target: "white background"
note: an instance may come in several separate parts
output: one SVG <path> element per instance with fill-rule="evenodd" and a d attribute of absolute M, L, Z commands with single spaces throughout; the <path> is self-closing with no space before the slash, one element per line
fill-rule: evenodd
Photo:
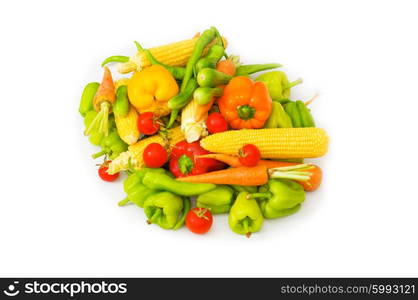
<path fill-rule="evenodd" d="M 414 1 L 243 1 L 152 1 L 2 1 L 0 8 L 1 105 L 0 276 L 346 276 L 418 276 L 417 245 L 418 212 L 416 152 L 417 148 L 418 78 L 417 7 Z M 104 183 L 98 178 L 95 163 L 89 156 L 96 151 L 83 135 L 82 119 L 78 113 L 79 98 L 86 82 L 101 80 L 100 64 L 103 58 L 115 54 L 132 55 L 135 51 L 133 39 L 148 47 L 187 38 L 214 24 L 229 41 L 229 53 L 239 54 L 244 63 L 280 62 L 291 80 L 302 77 L 305 83 L 294 89 L 294 99 L 306 99 L 319 91 L 320 97 L 311 107 L 318 126 L 327 129 L 331 139 L 329 155 L 316 161 L 324 170 L 324 183 L 319 191 L 309 194 L 302 210 L 291 217 L 266 222 L 263 230 L 249 239 L 232 233 L 228 228 L 226 216 L 217 216 L 211 232 L 203 236 L 191 234 L 186 228 L 173 232 L 146 225 L 142 210 L 135 207 L 117 208 L 117 202 L 124 197 L 122 182 Z"/>

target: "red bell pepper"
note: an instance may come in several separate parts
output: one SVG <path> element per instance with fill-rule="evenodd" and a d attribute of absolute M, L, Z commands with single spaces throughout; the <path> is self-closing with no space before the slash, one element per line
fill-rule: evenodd
<path fill-rule="evenodd" d="M 172 174 L 176 177 L 183 177 L 192 175 L 196 175 L 223 169 L 227 166 L 225 164 L 214 159 L 208 158 L 199 158 L 200 155 L 210 154 L 210 152 L 206 150 L 201 147 L 199 141 L 196 141 L 188 144 L 186 140 L 179 142 L 172 148 L 171 157 L 169 165 L 170 170 Z"/>

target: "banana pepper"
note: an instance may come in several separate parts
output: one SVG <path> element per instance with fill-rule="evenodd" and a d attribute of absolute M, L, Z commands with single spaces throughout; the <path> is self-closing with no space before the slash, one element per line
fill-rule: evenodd
<path fill-rule="evenodd" d="M 246 235 L 249 238 L 251 234 L 260 230 L 263 224 L 263 216 L 261 211 L 258 205 L 256 200 L 249 198 L 249 194 L 246 192 L 241 192 L 238 196 L 230 211 L 228 222 L 230 227 L 232 231 L 238 234 Z"/>
<path fill-rule="evenodd" d="M 169 71 L 160 65 L 153 65 L 133 74 L 128 83 L 128 96 L 132 105 L 135 106 L 140 113 L 147 112 L 152 112 L 158 116 L 163 116 L 170 113 L 167 103 L 173 97 L 178 94 L 179 88 L 175 79 Z"/>

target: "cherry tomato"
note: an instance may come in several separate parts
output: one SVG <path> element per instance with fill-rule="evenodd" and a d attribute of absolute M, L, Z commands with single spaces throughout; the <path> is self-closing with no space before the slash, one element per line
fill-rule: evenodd
<path fill-rule="evenodd" d="M 143 153 L 143 159 L 146 166 L 152 168 L 158 168 L 162 166 L 166 163 L 168 159 L 168 155 L 166 149 L 161 145 L 157 143 L 150 143 L 145 149 Z"/>
<path fill-rule="evenodd" d="M 217 112 L 214 112 L 209 115 L 206 121 L 206 125 L 209 132 L 211 133 L 215 133 L 222 132 L 228 130 L 228 124 L 227 122 L 221 114 Z"/>
<path fill-rule="evenodd" d="M 111 162 L 109 160 L 99 167 L 101 168 L 98 169 L 98 173 L 101 179 L 105 181 L 110 182 L 114 181 L 119 177 L 119 173 L 116 173 L 111 175 L 107 173 L 108 168 L 108 164 Z"/>
<path fill-rule="evenodd" d="M 261 155 L 259 150 L 255 145 L 251 144 L 245 144 L 239 151 L 239 160 L 241 164 L 248 167 L 252 167 L 257 165 L 260 159 Z"/>
<path fill-rule="evenodd" d="M 137 124 L 138 130 L 142 133 L 146 135 L 152 135 L 156 133 L 159 130 L 160 126 L 158 119 L 152 112 L 147 112 L 140 114 L 138 117 Z"/>
<path fill-rule="evenodd" d="M 209 231 L 211 227 L 213 222 L 213 218 L 211 213 L 208 209 L 195 207 L 191 210 L 187 214 L 185 223 L 189 230 L 194 233 L 199 234 L 203 234 Z"/>

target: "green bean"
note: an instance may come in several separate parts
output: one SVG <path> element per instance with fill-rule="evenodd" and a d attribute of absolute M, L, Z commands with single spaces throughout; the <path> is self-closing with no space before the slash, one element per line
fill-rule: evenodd
<path fill-rule="evenodd" d="M 263 71 L 273 69 L 278 68 L 282 66 L 281 64 L 274 63 L 271 63 L 267 64 L 260 64 L 246 65 L 242 65 L 237 68 L 236 72 L 236 76 L 247 75 Z"/>

